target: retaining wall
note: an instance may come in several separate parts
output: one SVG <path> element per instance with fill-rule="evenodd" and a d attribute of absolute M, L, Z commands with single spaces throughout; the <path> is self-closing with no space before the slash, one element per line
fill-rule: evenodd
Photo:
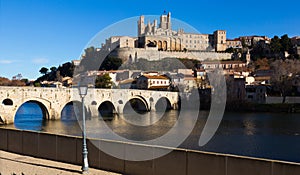
<path fill-rule="evenodd" d="M 137 161 L 127 161 L 126 158 L 134 156 L 127 154 L 128 150 L 134 149 L 138 152 L 143 152 L 143 150 L 152 151 L 153 155 L 159 152 L 171 149 L 162 147 L 144 146 L 128 143 L 124 143 L 105 140 L 93 140 L 91 139 L 87 141 L 88 150 L 89 164 L 92 167 L 124 174 L 137 175 L 222 175 L 300 175 L 300 164 L 288 162 L 247 157 L 213 153 L 180 149 L 172 149 L 173 151 L 162 157 L 147 161 L 135 162 Z M 0 128 L 0 149 L 6 151 L 63 162 L 81 165 L 82 159 L 82 138 L 73 136 L 57 135 L 47 133 Z M 108 147 L 117 151 L 124 156 L 124 159 L 118 159 L 103 152 L 95 147 L 99 145 L 101 147 Z M 92 144 L 91 141 L 97 145 Z"/>

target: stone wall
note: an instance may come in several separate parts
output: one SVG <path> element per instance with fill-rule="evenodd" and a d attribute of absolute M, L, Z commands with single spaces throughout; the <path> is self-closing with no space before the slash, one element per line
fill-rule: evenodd
<path fill-rule="evenodd" d="M 201 61 L 206 60 L 224 60 L 231 59 L 231 53 L 220 53 L 216 52 L 194 51 L 181 52 L 171 51 L 159 51 L 155 48 L 151 49 L 151 48 L 144 49 L 146 48 L 118 48 L 109 54 L 111 56 L 120 58 L 124 60 L 128 60 L 131 62 L 136 62 L 139 58 L 143 58 L 148 60 L 150 61 L 159 60 L 165 58 L 185 58 L 199 60 Z"/>
<path fill-rule="evenodd" d="M 253 158 L 243 156 L 197 151 L 182 149 L 162 147 L 158 146 L 140 145 L 131 143 L 107 140 L 102 140 L 88 139 L 87 142 L 89 164 L 91 167 L 124 174 L 133 175 L 163 175 L 167 174 L 178 175 L 197 175 L 201 174 L 208 175 L 299 175 L 300 171 L 300 164 L 296 163 L 265 159 Z M 78 137 L 62 135 L 57 135 L 48 133 L 27 131 L 0 128 L 0 150 L 57 161 L 80 165 L 82 164 L 82 138 Z M 145 161 L 128 161 L 136 155 L 129 154 L 131 150 L 135 150 L 136 154 L 140 153 L 151 152 L 152 156 L 161 152 L 170 151 L 170 153 L 161 157 Z M 108 147 L 113 150 L 119 152 L 124 157 L 120 158 L 113 157 L 98 148 Z"/>

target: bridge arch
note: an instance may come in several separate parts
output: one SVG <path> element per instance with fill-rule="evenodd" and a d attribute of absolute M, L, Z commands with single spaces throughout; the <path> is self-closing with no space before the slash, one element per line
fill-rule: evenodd
<path fill-rule="evenodd" d="M 72 101 L 66 102 L 62 107 L 60 111 L 60 116 L 61 120 L 76 120 L 80 118 L 81 120 L 82 114 L 82 103 L 80 101 L 74 100 Z M 85 105 L 85 111 L 87 115 L 87 109 Z"/>
<path fill-rule="evenodd" d="M 105 101 L 101 103 L 98 108 L 98 112 L 99 116 L 103 118 L 108 117 L 114 117 L 112 116 L 116 113 L 116 109 L 114 105 L 111 101 Z"/>
<path fill-rule="evenodd" d="M 170 100 L 166 97 L 163 97 L 159 98 L 155 105 L 156 112 L 157 111 L 164 112 L 172 109 L 172 106 Z"/>
<path fill-rule="evenodd" d="M 123 113 L 133 112 L 131 110 L 132 108 L 135 112 L 142 113 L 143 113 L 150 110 L 149 105 L 147 101 L 144 97 L 137 95 L 135 96 L 134 96 L 128 100 L 125 104 L 123 111 Z"/>
<path fill-rule="evenodd" d="M 50 103 L 48 101 L 41 99 L 27 99 L 27 100 L 23 102 L 23 103 L 19 105 L 17 110 L 16 110 L 14 114 L 14 119 L 16 116 L 16 115 L 19 111 L 22 106 L 27 103 L 33 103 L 38 105 L 42 112 L 43 118 L 44 119 L 48 119 L 46 120 L 50 119 L 49 110 L 50 112 Z"/>

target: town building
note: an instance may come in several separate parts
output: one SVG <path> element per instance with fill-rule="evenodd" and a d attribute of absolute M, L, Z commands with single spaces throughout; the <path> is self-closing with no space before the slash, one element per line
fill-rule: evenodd
<path fill-rule="evenodd" d="M 227 76 L 226 77 L 226 81 L 227 87 L 226 85 L 227 91 L 227 102 L 234 103 L 240 103 L 245 101 L 246 96 L 245 81 L 245 77 L 243 76 L 239 76 L 229 75 Z"/>
<path fill-rule="evenodd" d="M 220 68 L 225 69 L 229 69 L 242 68 L 247 66 L 248 65 L 244 62 L 240 61 L 203 61 L 199 64 L 201 65 L 197 65 L 198 68 L 201 68 L 207 70 L 212 69 L 216 69 Z"/>
<path fill-rule="evenodd" d="M 229 48 L 239 49 L 242 48 L 242 43 L 240 39 L 236 38 L 237 39 L 227 39 L 226 42 L 226 46 L 227 50 Z"/>
<path fill-rule="evenodd" d="M 136 85 L 137 89 L 141 89 L 158 90 L 168 90 L 170 86 L 170 81 L 168 77 L 163 75 L 160 75 L 156 73 L 148 73 L 140 76 L 136 81 Z"/>
<path fill-rule="evenodd" d="M 255 36 L 240 36 L 239 39 L 242 43 L 243 45 L 243 41 L 245 45 L 248 46 L 253 46 L 257 44 L 258 42 L 263 41 L 267 43 L 270 43 L 271 39 L 266 36 L 259 36 L 253 35 Z"/>
<path fill-rule="evenodd" d="M 264 103 L 266 102 L 267 90 L 266 86 L 264 85 L 247 85 L 246 88 L 246 100 L 247 102 L 256 103 Z"/>
<path fill-rule="evenodd" d="M 300 46 L 300 36 L 296 36 L 291 38 L 292 45 L 296 46 Z"/>

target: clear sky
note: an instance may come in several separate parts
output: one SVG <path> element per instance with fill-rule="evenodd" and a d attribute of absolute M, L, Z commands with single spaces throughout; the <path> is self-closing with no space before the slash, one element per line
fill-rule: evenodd
<path fill-rule="evenodd" d="M 265 35 L 271 37 L 275 35 L 281 36 L 285 34 L 292 36 L 300 35 L 300 14 L 299 12 L 300 0 L 292 0 L 279 1 L 263 0 L 242 1 L 232 0 L 215 1 L 207 0 L 186 0 L 182 1 L 174 0 L 116 0 L 112 1 L 108 0 L 103 1 L 101 0 L 0 0 L 0 75 L 9 78 L 20 73 L 26 78 L 34 79 L 39 76 L 39 69 L 43 66 L 48 67 L 57 66 L 65 62 L 75 59 L 79 59 L 81 53 L 93 36 L 106 27 L 119 21 L 131 17 L 143 15 L 161 15 L 165 10 L 171 12 L 173 17 L 188 23 L 202 33 L 212 33 L 214 30 L 221 29 L 227 30 L 227 37 L 232 38 L 244 35 Z M 136 22 L 132 29 L 136 31 Z"/>

